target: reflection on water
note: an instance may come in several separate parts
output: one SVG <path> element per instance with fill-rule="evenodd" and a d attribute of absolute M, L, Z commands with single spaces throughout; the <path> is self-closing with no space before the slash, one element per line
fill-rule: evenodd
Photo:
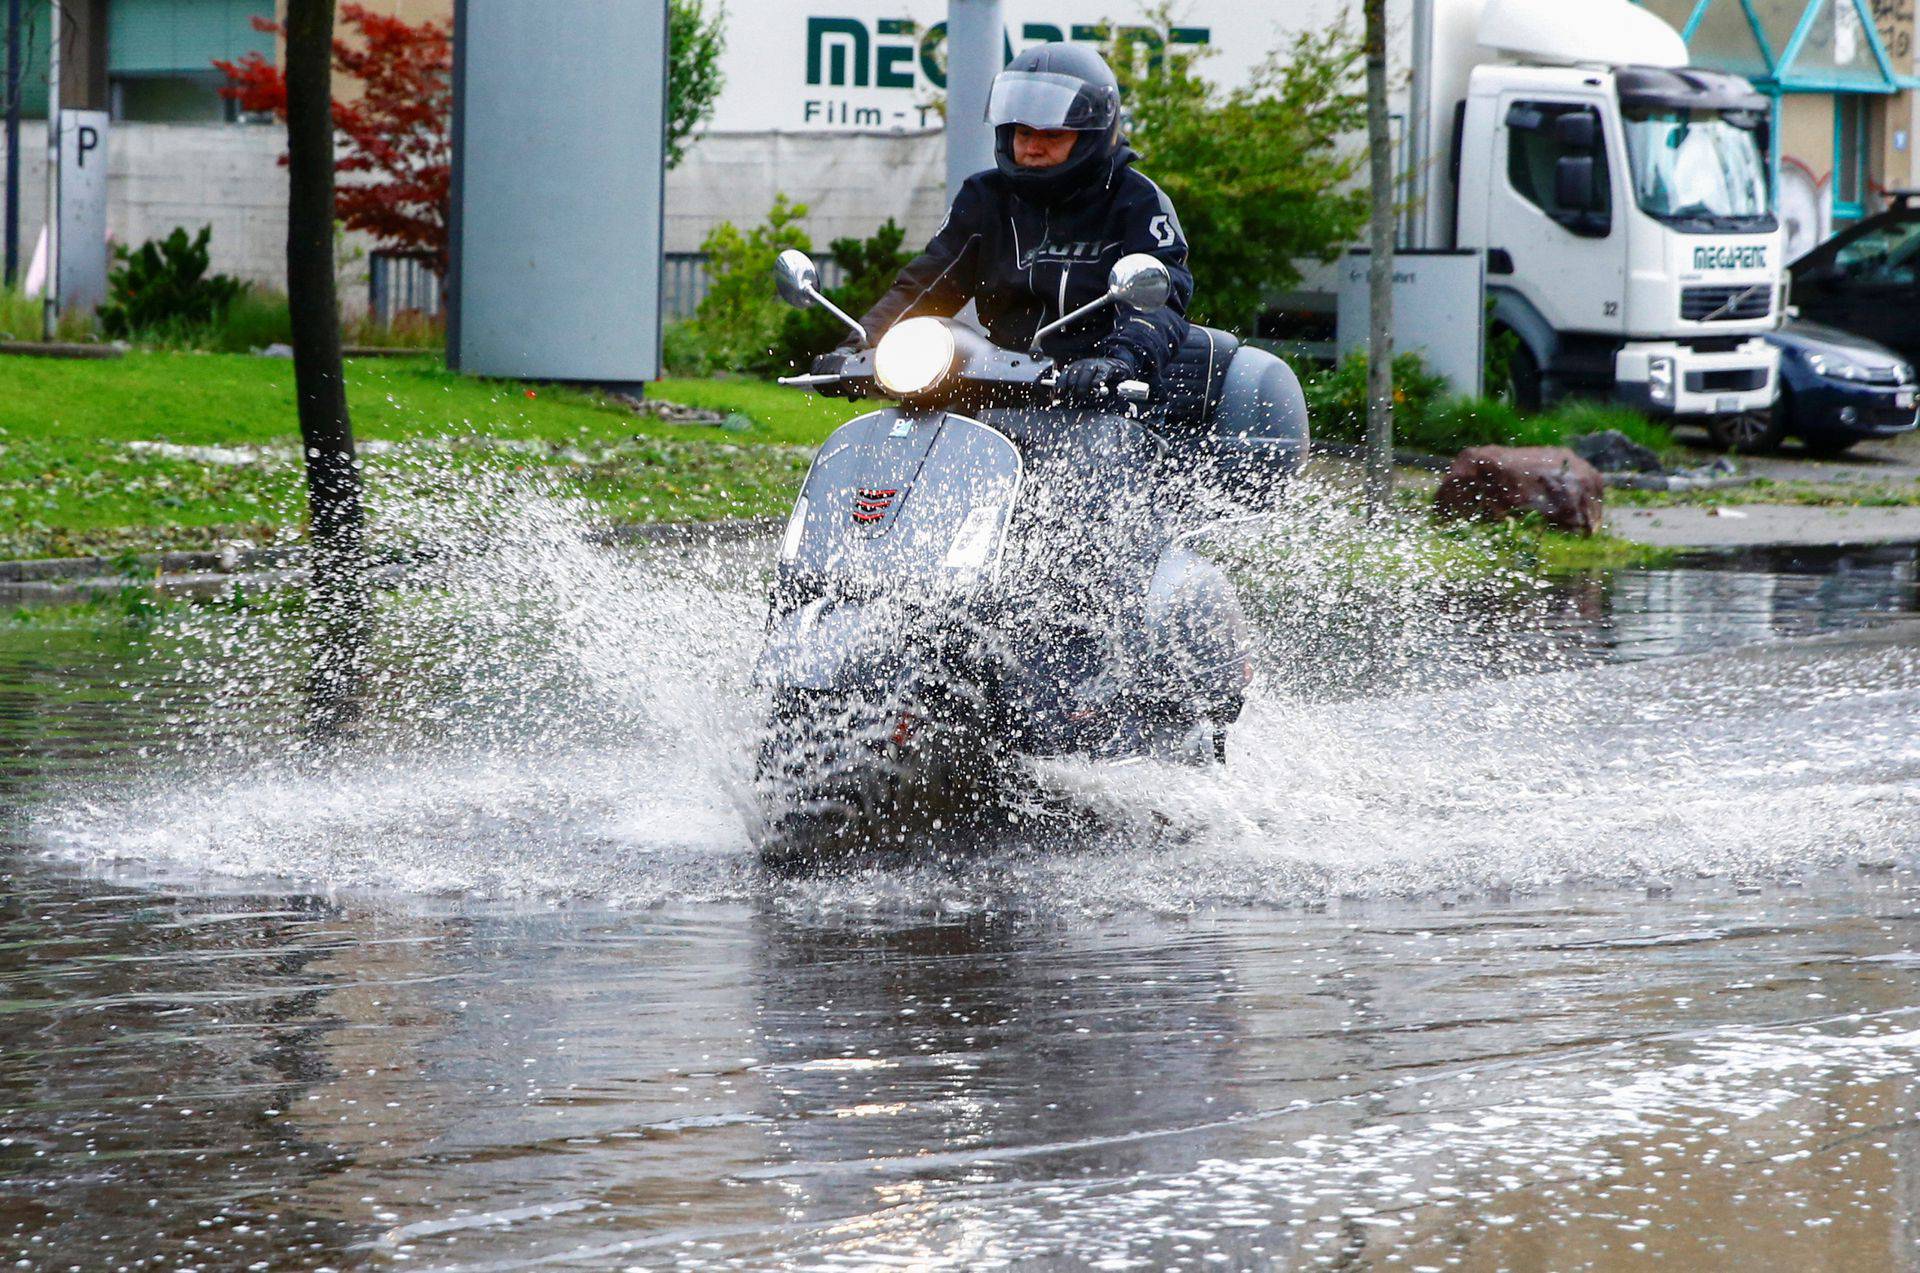
<path fill-rule="evenodd" d="M 1844 630 L 1920 612 L 1920 545 L 1888 545 L 1853 549 L 1809 548 L 1748 549 L 1736 554 L 1698 557 L 1682 568 L 1593 574 L 1562 581 L 1555 591 L 1562 600 L 1556 622 L 1548 626 L 1564 640 L 1607 651 L 1612 658 L 1654 658 L 1747 643 Z"/>
<path fill-rule="evenodd" d="M 1068 775 L 1108 819 L 1090 843 L 788 886 L 758 876 L 706 759 L 714 741 L 659 728 L 738 674 L 738 660 L 681 661 L 674 691 L 613 680 L 618 712 L 573 701 L 583 735 L 503 752 L 379 752 L 348 773 L 227 767 L 177 753 L 213 686 L 155 649 L 45 630 L 0 639 L 0 1023 L 0 1256 L 26 1267 L 517 1267 L 1037 1266 L 1388 1268 L 1919 1268 L 1920 926 L 1920 649 L 1895 618 L 1916 610 L 1913 550 L 1849 554 L 1819 570 L 1759 559 L 1566 583 L 1543 602 L 1554 620 L 1519 662 L 1562 671 L 1329 702 L 1262 697 L 1224 775 Z M 591 727 L 630 712 L 644 737 L 622 748 Z"/>

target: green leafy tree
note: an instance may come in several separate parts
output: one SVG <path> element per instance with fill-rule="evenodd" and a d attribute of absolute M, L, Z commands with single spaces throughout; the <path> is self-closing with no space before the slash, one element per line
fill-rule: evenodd
<path fill-rule="evenodd" d="M 841 283 L 825 290 L 825 295 L 848 314 L 858 318 L 892 286 L 901 270 L 915 255 L 904 248 L 905 230 L 890 217 L 874 234 L 864 239 L 849 236 L 833 240 L 829 252 L 841 272 Z M 774 359 L 781 369 L 806 367 L 815 355 L 829 351 L 850 336 L 845 326 L 824 309 L 818 306 L 804 310 L 789 310 L 784 319 L 782 338 Z"/>
<path fill-rule="evenodd" d="M 716 100 L 725 82 L 718 63 L 725 47 L 725 7 L 716 3 L 709 14 L 704 0 L 669 0 L 669 94 L 666 145 L 666 167 L 676 167 L 699 129 L 711 118 Z"/>
<path fill-rule="evenodd" d="M 1268 295 L 1300 282 L 1300 260 L 1334 260 L 1368 222 L 1368 192 L 1354 180 L 1366 158 L 1357 136 L 1365 122 L 1364 45 L 1343 25 L 1301 33 L 1265 59 L 1243 86 L 1225 90 L 1200 75 L 1197 61 L 1209 51 L 1140 39 L 1142 29 L 1166 33 L 1173 17 L 1167 5 L 1147 12 L 1144 25 L 1120 30 L 1108 52 L 1122 83 L 1131 120 L 1130 143 L 1142 154 L 1142 166 L 1174 201 L 1191 247 L 1196 286 L 1192 317 L 1223 326 L 1249 330 Z"/>

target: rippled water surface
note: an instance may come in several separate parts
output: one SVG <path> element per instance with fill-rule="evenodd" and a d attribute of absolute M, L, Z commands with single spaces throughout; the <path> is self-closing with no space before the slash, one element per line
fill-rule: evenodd
<path fill-rule="evenodd" d="M 497 607 L 485 623 L 428 612 L 369 746 L 325 767 L 287 757 L 267 645 L 163 627 L 143 637 L 18 627 L 0 643 L 0 1255 L 25 1267 L 955 1267 L 1555 1269 L 1920 1269 L 1920 662 L 1912 549 L 1742 560 L 1570 582 L 1506 619 L 1438 610 L 1359 662 L 1278 632 L 1225 772 L 1059 768 L 1049 778 L 1080 815 L 1028 838 L 812 882 L 772 881 L 753 868 L 739 802 L 744 666 L 759 613 L 752 570 L 737 560 L 569 564 L 571 549 L 488 572 L 554 640 L 531 645 Z"/>

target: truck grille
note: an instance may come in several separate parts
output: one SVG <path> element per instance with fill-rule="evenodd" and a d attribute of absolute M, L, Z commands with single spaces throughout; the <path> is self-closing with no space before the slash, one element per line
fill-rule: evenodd
<path fill-rule="evenodd" d="M 1681 297 L 1681 319 L 1688 321 L 1731 321 L 1763 318 L 1770 315 L 1774 286 L 1770 281 L 1743 286 L 1707 286 L 1684 288 Z"/>

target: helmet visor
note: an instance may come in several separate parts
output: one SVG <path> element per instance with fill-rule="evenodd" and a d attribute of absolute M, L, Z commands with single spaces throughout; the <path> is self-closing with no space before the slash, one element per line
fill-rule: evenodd
<path fill-rule="evenodd" d="M 1119 106 L 1111 89 L 1086 82 L 1075 76 L 1049 72 L 1005 71 L 996 76 L 990 92 L 985 118 L 995 127 L 1013 124 L 1048 130 L 1102 131 L 1113 123 Z"/>

